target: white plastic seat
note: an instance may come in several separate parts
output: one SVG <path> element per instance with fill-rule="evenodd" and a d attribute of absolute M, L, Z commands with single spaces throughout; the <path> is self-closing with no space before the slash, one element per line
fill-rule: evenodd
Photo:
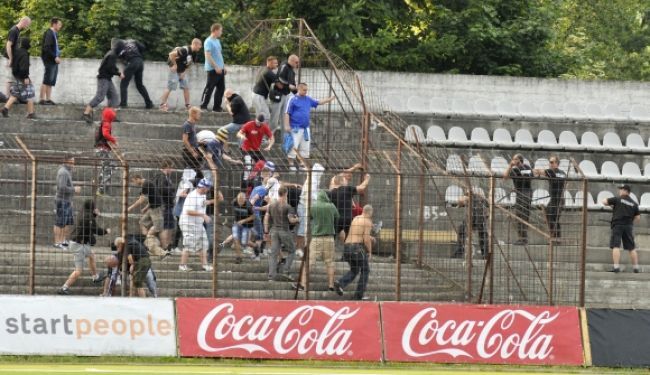
<path fill-rule="evenodd" d="M 507 196 L 505 189 L 501 188 L 495 188 L 495 201 L 497 205 L 499 205 L 507 207 L 513 206 L 515 201 L 511 200 L 511 196 Z"/>
<path fill-rule="evenodd" d="M 627 136 L 625 146 L 631 150 L 636 151 L 645 151 L 648 149 L 647 148 L 643 139 L 640 134 L 636 133 L 632 133 Z"/>
<path fill-rule="evenodd" d="M 644 177 L 649 178 L 650 178 L 650 163 L 644 166 L 644 171 L 643 173 Z"/>
<path fill-rule="evenodd" d="M 585 149 L 597 151 L 603 150 L 601 145 L 598 136 L 593 132 L 589 131 L 582 133 L 581 140 L 581 146 Z"/>
<path fill-rule="evenodd" d="M 646 181 L 647 177 L 642 176 L 640 168 L 635 162 L 625 162 L 622 168 L 621 173 L 622 177 L 625 179 L 637 181 Z"/>
<path fill-rule="evenodd" d="M 571 194 L 568 190 L 565 190 L 564 193 L 564 201 L 565 207 L 570 208 L 578 208 L 582 206 L 580 205 L 578 205 L 573 198 Z"/>
<path fill-rule="evenodd" d="M 452 143 L 458 146 L 466 146 L 472 143 L 467 138 L 466 133 L 464 129 L 459 127 L 453 127 L 449 129 L 448 137 L 447 138 L 448 142 Z"/>
<path fill-rule="evenodd" d="M 582 171 L 584 175 L 587 179 L 591 179 L 598 178 L 599 176 L 597 169 L 595 165 L 592 161 L 588 160 L 584 160 L 579 163 L 579 166 Z"/>
<path fill-rule="evenodd" d="M 549 193 L 546 189 L 537 189 L 533 191 L 532 201 L 532 205 L 535 206 L 547 206 L 550 200 L 550 196 Z"/>
<path fill-rule="evenodd" d="M 454 99 L 451 101 L 451 105 L 452 113 L 459 115 L 473 115 L 474 113 L 473 105 L 469 104 L 467 100 L 463 99 Z"/>
<path fill-rule="evenodd" d="M 491 161 L 490 169 L 494 174 L 496 176 L 503 176 L 503 175 L 507 169 L 509 164 L 507 160 L 505 158 L 501 157 L 494 157 Z"/>
<path fill-rule="evenodd" d="M 471 189 L 472 193 L 476 196 L 484 198 L 486 198 L 486 196 L 484 190 L 479 186 L 472 186 Z"/>
<path fill-rule="evenodd" d="M 487 167 L 479 155 L 475 155 L 469 158 L 467 171 L 473 175 L 480 176 L 490 176 L 491 174 L 490 170 Z"/>
<path fill-rule="evenodd" d="M 587 202 L 587 209 L 592 210 L 598 210 L 602 209 L 602 205 L 601 205 L 594 201 L 594 199 L 591 193 L 587 192 L 586 198 Z M 582 191 L 580 190 L 581 191 L 577 191 L 575 197 L 574 201 L 577 206 L 577 207 L 582 208 L 583 206 L 584 195 Z"/>
<path fill-rule="evenodd" d="M 521 116 L 535 118 L 539 117 L 540 113 L 539 108 L 537 103 L 530 101 L 525 101 L 527 100 L 520 102 L 519 105 L 518 111 Z"/>
<path fill-rule="evenodd" d="M 496 109 L 494 103 L 491 102 L 484 99 L 479 99 L 474 102 L 473 108 L 476 114 L 480 116 L 493 116 L 498 114 Z"/>
<path fill-rule="evenodd" d="M 590 119 L 594 120 L 601 119 L 605 118 L 605 117 L 602 112 L 604 106 L 600 103 L 592 103 L 594 102 L 587 104 L 586 109 L 588 115 Z"/>
<path fill-rule="evenodd" d="M 538 169 L 545 170 L 549 168 L 550 166 L 549 160 L 546 158 L 540 158 L 536 160 L 534 164 L 534 169 Z"/>
<path fill-rule="evenodd" d="M 550 130 L 544 129 L 539 132 L 538 136 L 537 143 L 541 148 L 550 149 L 557 149 L 562 147 L 559 145 L 554 133 Z"/>
<path fill-rule="evenodd" d="M 494 144 L 501 148 L 513 148 L 517 146 L 513 142 L 512 137 L 510 133 L 507 129 L 499 128 L 494 130 L 493 135 L 493 140 Z"/>
<path fill-rule="evenodd" d="M 424 143 L 426 139 L 424 133 L 421 128 L 420 126 L 411 124 L 407 126 L 405 133 L 404 139 L 409 143 Z"/>
<path fill-rule="evenodd" d="M 650 193 L 646 192 L 641 195 L 640 200 L 639 208 L 642 210 L 650 210 Z"/>
<path fill-rule="evenodd" d="M 564 117 L 564 113 L 562 109 L 560 104 L 555 102 L 543 102 L 540 107 L 540 110 L 544 117 L 551 118 L 555 119 Z"/>
<path fill-rule="evenodd" d="M 638 205 L 640 204 L 639 200 L 636 195 L 632 192 L 631 191 L 629 195 L 632 200 Z"/>
<path fill-rule="evenodd" d="M 456 154 L 451 154 L 447 157 L 446 166 L 446 171 L 451 174 L 458 175 L 465 175 L 465 170 L 463 166 L 464 164 L 460 155 Z"/>
<path fill-rule="evenodd" d="M 446 138 L 444 130 L 440 126 L 436 125 L 432 125 L 427 129 L 426 138 L 426 143 L 431 144 L 442 144 L 447 142 L 447 138 Z"/>
<path fill-rule="evenodd" d="M 646 105 L 636 105 L 631 108 L 629 115 L 630 119 L 631 120 L 642 121 L 646 121 L 650 120 L 650 109 L 648 109 Z"/>
<path fill-rule="evenodd" d="M 519 113 L 512 101 L 506 100 L 508 101 L 502 101 L 497 104 L 497 111 L 500 116 L 506 117 L 513 116 L 511 117 L 518 116 L 519 116 Z"/>
<path fill-rule="evenodd" d="M 601 177 L 614 180 L 620 180 L 621 178 L 621 173 L 617 164 L 612 161 L 604 161 L 601 167 L 601 174 L 600 172 Z"/>
<path fill-rule="evenodd" d="M 463 189 L 460 187 L 456 185 L 451 185 L 447 187 L 445 194 L 445 199 L 446 203 L 451 204 L 457 204 L 460 198 L 460 197 L 464 195 Z"/>
<path fill-rule="evenodd" d="M 581 103 L 573 102 L 565 102 L 563 108 L 565 117 L 571 119 L 579 119 L 586 118 L 586 110 L 585 106 Z"/>
<path fill-rule="evenodd" d="M 559 164 L 559 169 L 565 172 L 569 178 L 577 177 L 578 175 L 573 165 L 569 159 L 560 159 Z"/>
<path fill-rule="evenodd" d="M 618 134 L 611 132 L 607 132 L 603 138 L 603 147 L 610 151 L 626 151 L 630 149 L 624 147 Z"/>
<path fill-rule="evenodd" d="M 526 147 L 531 147 L 535 145 L 532 135 L 529 130 L 525 129 L 520 129 L 515 133 L 515 137 L 514 140 L 515 144 Z"/>
<path fill-rule="evenodd" d="M 487 145 L 492 144 L 489 133 L 486 129 L 481 127 L 477 127 L 477 128 L 472 129 L 470 138 L 473 143 L 483 145 Z"/>
<path fill-rule="evenodd" d="M 572 131 L 566 130 L 559 134 L 558 144 L 566 150 L 582 150 L 583 148 L 578 142 L 576 135 Z"/>
<path fill-rule="evenodd" d="M 611 207 L 602 205 L 602 201 L 605 199 L 611 198 L 615 196 L 614 195 L 612 192 L 608 191 L 602 191 L 598 193 L 597 200 L 597 204 L 603 209 L 607 209 L 611 210 Z"/>

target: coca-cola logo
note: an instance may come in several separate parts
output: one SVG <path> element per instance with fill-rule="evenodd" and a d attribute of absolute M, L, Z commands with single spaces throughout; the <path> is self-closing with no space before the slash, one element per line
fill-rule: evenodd
<path fill-rule="evenodd" d="M 449 355 L 454 358 L 461 357 L 474 358 L 473 352 L 482 359 L 498 357 L 504 360 L 514 356 L 522 360 L 544 360 L 553 352 L 553 335 L 543 333 L 545 326 L 552 322 L 560 315 L 559 311 L 552 315 L 550 311 L 542 311 L 537 315 L 521 309 L 509 309 L 500 311 L 487 320 L 439 320 L 438 311 L 434 306 L 420 311 L 408 322 L 403 332 L 401 344 L 405 353 L 414 358 L 436 355 Z"/>
<path fill-rule="evenodd" d="M 216 353 L 236 349 L 244 350 L 251 354 L 257 352 L 269 354 L 270 349 L 279 354 L 286 354 L 292 352 L 302 355 L 309 353 L 320 355 L 340 356 L 348 352 L 352 344 L 351 340 L 352 330 L 341 328 L 345 322 L 356 315 L 360 308 L 352 309 L 348 306 L 344 306 L 336 310 L 320 305 L 303 305 L 296 308 L 289 313 L 276 316 L 270 315 L 257 315 L 245 314 L 238 316 L 232 303 L 221 303 L 208 312 L 200 323 L 197 333 L 197 342 L 200 348 L 206 352 Z M 326 319 L 326 323 L 316 325 L 312 322 L 316 319 Z M 229 343 L 225 346 L 220 346 L 216 343 Z"/>

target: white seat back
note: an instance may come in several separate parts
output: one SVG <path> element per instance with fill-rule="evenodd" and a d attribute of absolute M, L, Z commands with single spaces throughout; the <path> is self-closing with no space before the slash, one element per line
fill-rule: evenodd
<path fill-rule="evenodd" d="M 407 126 L 405 133 L 404 138 L 408 143 L 424 143 L 425 141 L 425 136 L 420 126 L 412 124 Z"/>

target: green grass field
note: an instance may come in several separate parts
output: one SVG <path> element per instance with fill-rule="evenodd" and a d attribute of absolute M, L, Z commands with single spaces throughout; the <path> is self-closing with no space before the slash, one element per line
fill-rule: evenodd
<path fill-rule="evenodd" d="M 622 369 L 512 366 L 412 364 L 383 364 L 292 361 L 259 361 L 163 358 L 97 357 L 0 357 L 0 374 L 42 375 L 47 374 L 126 374 L 148 375 L 161 374 L 227 374 L 250 375 L 278 375 L 282 374 L 293 375 L 397 375 L 476 374 L 489 375 L 498 374 L 523 375 L 535 373 L 554 374 L 623 374 L 648 373 L 647 369 Z"/>

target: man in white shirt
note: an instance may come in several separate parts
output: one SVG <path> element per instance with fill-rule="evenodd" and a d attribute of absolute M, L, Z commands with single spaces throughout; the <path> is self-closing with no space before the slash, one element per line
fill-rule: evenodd
<path fill-rule="evenodd" d="M 209 245 L 206 231 L 203 224 L 208 223 L 212 220 L 206 213 L 206 205 L 211 203 L 206 200 L 206 194 L 213 186 L 211 181 L 207 179 L 202 179 L 198 184 L 196 189 L 189 193 L 185 200 L 180 218 L 179 225 L 183 234 L 183 250 L 179 267 L 179 271 L 190 272 L 192 269 L 186 265 L 190 252 L 196 253 L 199 252 L 203 270 L 208 271 L 212 271 L 212 266 L 207 263 L 207 252 Z"/>

